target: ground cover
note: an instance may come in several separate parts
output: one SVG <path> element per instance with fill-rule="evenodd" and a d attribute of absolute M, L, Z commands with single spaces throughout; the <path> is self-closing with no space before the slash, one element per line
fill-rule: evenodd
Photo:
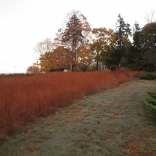
<path fill-rule="evenodd" d="M 95 94 L 84 96 L 81 99 L 77 100 L 67 107 L 61 108 L 53 114 L 43 118 L 39 118 L 36 122 L 26 126 L 14 135 L 8 138 L 5 143 L 1 144 L 0 151 L 0 156 L 24 156 L 28 155 L 35 156 L 78 156 L 82 155 L 89 156 L 118 156 L 122 155 L 127 156 L 154 156 L 156 152 L 156 115 L 150 112 L 144 103 L 144 99 L 148 96 L 147 91 L 155 91 L 156 89 L 154 81 L 148 80 L 142 80 L 136 79 L 123 84 L 118 87 L 112 89 L 104 90 Z"/>

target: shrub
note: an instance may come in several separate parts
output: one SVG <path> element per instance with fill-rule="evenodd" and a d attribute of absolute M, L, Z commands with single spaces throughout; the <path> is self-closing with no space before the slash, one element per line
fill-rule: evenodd
<path fill-rule="evenodd" d="M 145 73 L 144 73 L 139 76 L 140 79 L 153 80 L 156 78 L 156 75 L 149 72 Z"/>
<path fill-rule="evenodd" d="M 150 97 L 145 99 L 145 104 L 152 110 L 150 111 L 156 112 L 156 92 L 147 92 L 150 96 Z"/>
<path fill-rule="evenodd" d="M 156 99 L 156 92 L 148 92 L 148 93 L 152 98 Z"/>
<path fill-rule="evenodd" d="M 92 66 L 88 67 L 87 71 L 96 71 L 97 70 L 96 66 Z"/>
<path fill-rule="evenodd" d="M 111 65 L 110 68 L 111 71 L 116 71 L 116 65 Z"/>

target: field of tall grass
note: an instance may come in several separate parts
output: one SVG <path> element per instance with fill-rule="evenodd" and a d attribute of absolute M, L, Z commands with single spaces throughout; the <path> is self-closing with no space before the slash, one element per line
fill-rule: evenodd
<path fill-rule="evenodd" d="M 52 73 L 40 75 L 36 75 L 21 77 L 22 76 L 8 77 L 1 77 L 0 80 L 0 130 L 8 134 L 11 134 L 22 126 L 29 122 L 31 122 L 41 116 L 45 116 L 57 110 L 57 108 L 65 106 L 72 102 L 73 100 L 81 97 L 101 90 L 102 89 L 106 89 L 115 87 L 122 83 L 126 82 L 132 78 L 140 76 L 140 72 L 124 71 L 117 71 L 113 72 L 109 71 L 104 71 L 102 72 L 88 72 L 84 73 L 80 72 L 71 73 L 73 72 L 65 73 Z"/>

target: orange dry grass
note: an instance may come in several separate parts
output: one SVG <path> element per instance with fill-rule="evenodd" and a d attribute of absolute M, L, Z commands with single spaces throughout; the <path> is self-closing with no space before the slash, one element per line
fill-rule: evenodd
<path fill-rule="evenodd" d="M 84 95 L 99 91 L 99 90 L 104 89 L 115 87 L 121 83 L 126 82 L 130 78 L 137 77 L 141 72 L 121 71 L 112 72 L 108 71 L 103 72 L 71 73 L 52 73 L 41 75 L 37 75 L 26 77 L 22 77 L 18 76 L 16 77 L 12 77 L 0 78 L 0 129 L 9 134 L 11 134 L 15 130 L 28 122 L 34 121 L 37 117 L 47 115 L 55 111 L 59 107 L 65 106 L 70 103 L 74 99 L 80 98 Z"/>

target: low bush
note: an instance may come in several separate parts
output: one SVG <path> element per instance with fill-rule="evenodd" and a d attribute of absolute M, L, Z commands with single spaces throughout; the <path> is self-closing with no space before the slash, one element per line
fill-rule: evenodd
<path fill-rule="evenodd" d="M 91 66 L 89 67 L 88 67 L 87 71 L 96 71 L 96 66 Z"/>
<path fill-rule="evenodd" d="M 139 75 L 140 80 L 141 79 L 152 80 L 156 79 L 156 75 L 149 72 L 145 72 L 147 73 L 143 73 Z"/>
<path fill-rule="evenodd" d="M 111 65 L 110 68 L 111 71 L 116 71 L 117 67 L 116 69 L 116 65 Z"/>
<path fill-rule="evenodd" d="M 150 111 L 156 112 L 156 92 L 147 92 L 150 96 L 150 97 L 145 99 L 145 104 L 152 110 Z"/>

